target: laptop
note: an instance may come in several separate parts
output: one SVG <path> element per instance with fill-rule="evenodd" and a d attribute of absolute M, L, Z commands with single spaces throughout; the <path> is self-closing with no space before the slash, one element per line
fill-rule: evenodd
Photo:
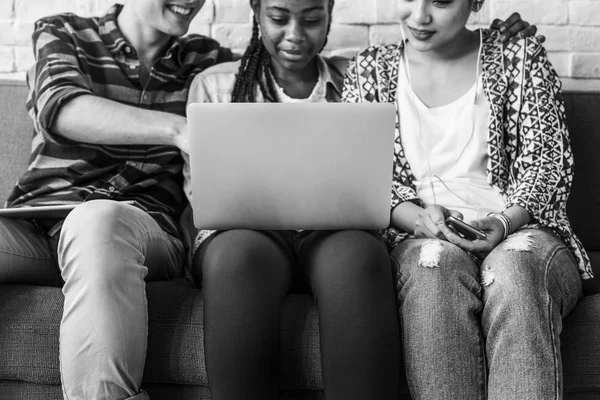
<path fill-rule="evenodd" d="M 382 229 L 389 226 L 395 131 L 395 105 L 386 103 L 195 103 L 188 106 L 187 113 L 190 142 L 190 162 L 194 224 L 197 228 L 223 230 L 237 229 L 274 230 L 302 229 L 321 230 L 354 229 Z"/>

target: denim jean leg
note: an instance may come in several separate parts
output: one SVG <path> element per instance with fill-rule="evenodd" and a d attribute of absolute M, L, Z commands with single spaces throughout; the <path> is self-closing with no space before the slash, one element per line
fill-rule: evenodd
<path fill-rule="evenodd" d="M 401 243 L 391 254 L 398 264 L 397 285 L 406 372 L 410 391 L 414 400 L 432 399 L 484 399 L 486 395 L 486 365 L 483 339 L 480 328 L 479 317 L 482 306 L 478 267 L 468 254 L 452 244 L 435 239 L 409 239 Z"/>
<path fill-rule="evenodd" d="M 562 399 L 562 364 L 560 352 L 560 334 L 562 327 L 562 320 L 574 307 L 581 295 L 581 284 L 575 260 L 572 254 L 558 238 L 546 231 L 534 229 L 523 229 L 513 234 L 489 254 L 482 264 L 482 275 L 486 284 L 483 290 L 484 309 L 482 316 L 482 326 L 486 342 L 489 371 L 489 400 L 513 399 L 534 400 Z"/>
<path fill-rule="evenodd" d="M 105 400 L 136 399 L 148 399 L 146 393 L 140 390 L 145 361 L 148 327 L 147 303 L 145 291 L 145 280 L 161 278 L 168 279 L 181 274 L 184 252 L 182 243 L 166 234 L 148 214 L 135 207 L 111 201 L 99 200 L 85 203 L 72 211 L 64 222 L 58 247 L 59 263 L 65 284 L 63 290 L 65 298 L 63 316 L 60 329 L 60 364 L 64 398 L 69 400 L 90 399 Z"/>

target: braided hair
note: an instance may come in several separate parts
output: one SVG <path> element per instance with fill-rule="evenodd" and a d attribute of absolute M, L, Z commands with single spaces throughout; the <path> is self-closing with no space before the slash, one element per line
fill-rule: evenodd
<path fill-rule="evenodd" d="M 271 69 L 271 57 L 267 50 L 264 46 L 259 33 L 258 17 L 253 19 L 252 35 L 251 40 L 242 58 L 232 93 L 232 102 L 255 102 L 256 96 L 256 87 L 257 82 L 264 99 L 268 102 L 278 102 L 278 98 L 275 86 L 275 81 Z M 327 39 L 331 26 L 331 15 L 334 3 L 334 0 L 329 0 L 328 8 L 329 18 L 326 34 L 326 38 L 321 50 L 327 45 Z M 250 0 L 251 5 L 256 15 L 260 7 L 260 0 Z"/>

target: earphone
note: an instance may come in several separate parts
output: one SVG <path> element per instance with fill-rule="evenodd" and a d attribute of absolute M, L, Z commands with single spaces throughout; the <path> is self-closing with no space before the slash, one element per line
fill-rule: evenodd
<path fill-rule="evenodd" d="M 438 181 L 444 186 L 447 191 L 466 204 L 470 203 L 449 188 L 442 178 L 432 172 L 431 165 L 429 148 L 426 144 L 422 134 L 422 127 L 420 114 L 418 109 L 413 101 L 409 101 L 417 117 L 419 127 L 418 134 L 419 143 L 425 152 L 428 170 L 428 174 L 422 181 L 417 188 L 417 193 L 428 182 L 433 196 L 434 204 L 438 204 L 434 186 L 434 181 Z M 467 141 L 456 158 L 455 161 L 460 159 L 471 141 L 473 137 L 475 129 L 475 120 L 474 111 L 478 101 L 479 82 L 481 75 L 481 60 L 483 45 L 483 35 L 481 29 L 479 31 L 479 46 L 476 67 L 476 80 L 472 106 L 471 113 L 471 130 Z M 413 86 L 406 46 L 407 41 L 403 26 L 400 27 L 404 45 L 404 52 L 402 61 L 405 67 L 409 85 L 412 90 Z M 481 213 L 480 206 L 475 206 L 477 210 L 478 217 Z"/>
<path fill-rule="evenodd" d="M 475 0 L 472 8 L 474 12 L 479 12 L 482 8 L 485 1 L 486 0 Z"/>

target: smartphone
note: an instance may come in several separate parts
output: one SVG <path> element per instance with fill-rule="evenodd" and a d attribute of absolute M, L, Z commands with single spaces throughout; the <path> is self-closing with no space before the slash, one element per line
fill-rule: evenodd
<path fill-rule="evenodd" d="M 468 224 L 463 221 L 452 216 L 450 216 L 446 219 L 446 223 L 451 227 L 455 229 L 458 234 L 469 240 L 475 240 L 477 239 L 482 240 L 486 239 L 487 235 L 482 231 Z"/>

